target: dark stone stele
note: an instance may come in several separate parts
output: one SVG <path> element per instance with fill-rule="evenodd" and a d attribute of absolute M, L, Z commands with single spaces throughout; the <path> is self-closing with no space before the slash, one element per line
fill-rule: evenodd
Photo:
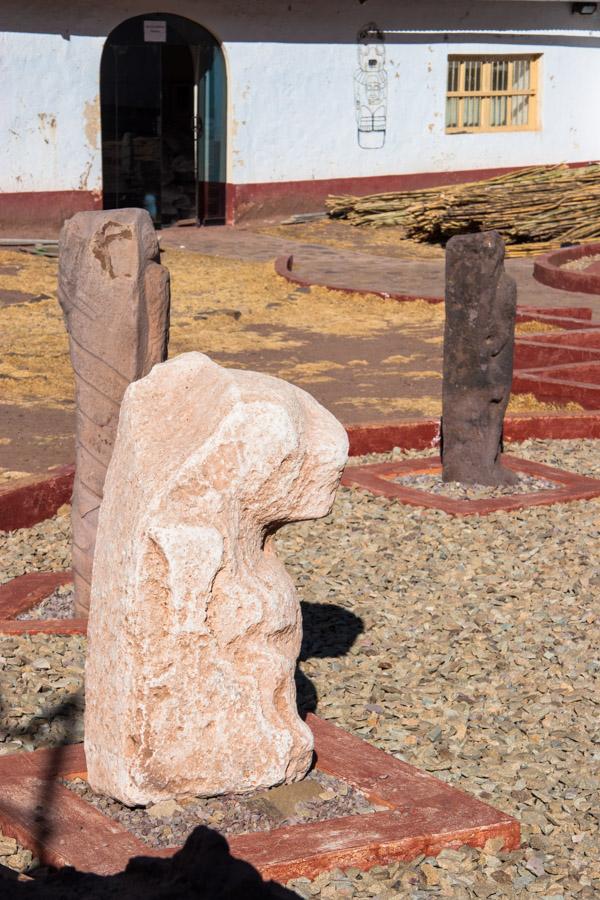
<path fill-rule="evenodd" d="M 494 231 L 452 237 L 446 246 L 446 277 L 442 415 L 442 445 L 443 481 L 455 481 L 468 484 L 501 485 L 516 483 L 518 476 L 501 465 L 503 420 L 509 399 L 512 379 L 516 306 L 516 283 L 504 271 L 504 244 L 499 234 Z"/>

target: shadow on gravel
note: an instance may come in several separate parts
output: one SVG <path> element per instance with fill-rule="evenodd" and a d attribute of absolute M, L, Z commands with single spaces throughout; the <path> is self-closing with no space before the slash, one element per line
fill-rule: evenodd
<path fill-rule="evenodd" d="M 207 827 L 199 826 L 191 833 L 182 849 L 169 859 L 158 859 L 150 857 L 133 857 L 123 872 L 108 876 L 93 875 L 68 868 L 38 876 L 35 881 L 26 883 L 0 877 L 0 897 L 6 900 L 80 900 L 190 900 L 291 900 L 298 900 L 299 895 L 271 881 L 265 882 L 250 864 L 231 856 L 227 842 L 222 836 Z"/>
<path fill-rule="evenodd" d="M 231 856 L 226 839 L 217 832 L 204 826 L 198 826 L 189 836 L 184 845 L 172 858 L 135 857 L 123 872 L 108 877 L 84 873 L 68 867 L 55 871 L 43 868 L 33 873 L 33 880 L 20 881 L 15 873 L 0 866 L 0 899 L 22 900 L 109 900 L 117 897 L 121 900 L 253 900 L 259 898 L 278 900 L 295 900 L 299 895 L 273 882 L 266 882 L 250 864 Z M 340 657 L 346 654 L 364 629 L 363 620 L 338 605 L 302 602 L 303 638 L 300 659 Z M 72 696 L 68 701 L 44 712 L 44 719 L 49 722 L 57 718 L 65 720 L 65 744 L 55 747 L 49 756 L 48 769 L 38 807 L 41 812 L 38 819 L 35 843 L 39 846 L 47 842 L 51 830 L 50 817 L 43 813 L 52 809 L 54 788 L 66 747 L 75 735 L 75 720 L 79 712 Z M 316 710 L 318 697 L 314 684 L 297 668 L 296 676 L 299 709 L 302 715 Z M 23 737 L 28 731 L 16 728 L 13 735 Z"/>
<path fill-rule="evenodd" d="M 348 653 L 358 636 L 364 632 L 363 620 L 350 611 L 335 604 L 319 603 L 310 603 L 302 601 L 301 608 L 303 623 L 303 637 L 299 661 L 303 661 L 313 658 L 334 658 L 343 656 Z M 296 682 L 298 706 L 301 716 L 317 710 L 318 696 L 315 684 L 296 666 Z"/>

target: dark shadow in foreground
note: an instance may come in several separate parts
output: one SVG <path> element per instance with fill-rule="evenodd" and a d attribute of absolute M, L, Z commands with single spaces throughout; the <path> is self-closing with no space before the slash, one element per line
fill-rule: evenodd
<path fill-rule="evenodd" d="M 232 856 L 225 838 L 207 827 L 199 826 L 190 835 L 181 849 L 170 858 L 134 857 L 124 871 L 115 875 L 103 876 L 80 872 L 68 867 L 52 872 L 38 873 L 32 882 L 22 882 L 0 876 L 0 897 L 4 900 L 99 900 L 210 900 L 297 900 L 299 895 L 271 881 L 265 882 L 253 866 Z"/>

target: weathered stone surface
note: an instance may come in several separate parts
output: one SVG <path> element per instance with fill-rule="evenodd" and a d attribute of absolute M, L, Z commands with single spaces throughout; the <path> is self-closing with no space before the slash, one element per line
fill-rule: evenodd
<path fill-rule="evenodd" d="M 78 213 L 65 223 L 60 236 L 59 298 L 66 320 L 76 387 L 76 472 L 72 507 L 73 529 L 73 565 L 77 616 L 87 616 L 98 513 L 106 471 L 112 452 L 123 394 L 128 385 L 148 373 L 153 365 L 166 359 L 169 322 L 169 273 L 158 263 L 159 253 L 157 240 L 149 213 L 138 208 Z"/>
<path fill-rule="evenodd" d="M 501 446 L 504 415 L 508 404 L 512 379 L 515 319 L 516 315 L 516 284 L 503 270 L 504 244 L 497 231 L 453 237 L 448 243 L 446 250 L 446 315 L 444 340 L 442 438 L 443 480 L 494 485 L 514 483 L 519 477 L 501 466 Z"/>
<path fill-rule="evenodd" d="M 347 437 L 341 425 L 307 393 L 283 381 L 258 373 L 223 369 L 199 353 L 188 353 L 162 365 L 128 388 L 124 398 L 113 457 L 108 471 L 99 522 L 89 625 L 89 652 L 86 667 L 86 752 L 90 786 L 132 806 L 186 794 L 209 796 L 227 792 L 244 792 L 302 778 L 311 763 L 313 737 L 297 713 L 294 674 L 301 638 L 301 617 L 294 585 L 271 548 L 270 537 L 282 523 L 327 515 L 347 454 Z"/>

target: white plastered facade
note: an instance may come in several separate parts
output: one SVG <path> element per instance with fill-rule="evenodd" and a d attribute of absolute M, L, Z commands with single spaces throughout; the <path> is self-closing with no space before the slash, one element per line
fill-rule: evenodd
<path fill-rule="evenodd" d="M 594 160 L 600 156 L 600 109 L 592 90 L 600 81 L 600 16 L 572 16 L 570 2 L 402 2 L 398 0 L 308 0 L 240 2 L 236 0 L 170 0 L 156 8 L 141 0 L 127 2 L 80 0 L 62 3 L 52 0 L 4 0 L 0 14 L 0 82 L 4 91 L 0 108 L 0 192 L 99 191 L 102 186 L 100 109 L 100 60 L 106 36 L 123 19 L 158 10 L 189 17 L 211 31 L 222 44 L 228 71 L 228 138 L 227 181 L 239 185 L 402 175 L 425 172 L 445 172 Z M 446 134 L 444 122 L 447 58 L 450 53 L 540 53 L 540 129 L 492 134 Z M 384 146 L 360 147 L 355 109 L 355 77 L 358 66 L 357 33 L 370 20 L 385 33 L 386 99 L 386 130 Z"/>

